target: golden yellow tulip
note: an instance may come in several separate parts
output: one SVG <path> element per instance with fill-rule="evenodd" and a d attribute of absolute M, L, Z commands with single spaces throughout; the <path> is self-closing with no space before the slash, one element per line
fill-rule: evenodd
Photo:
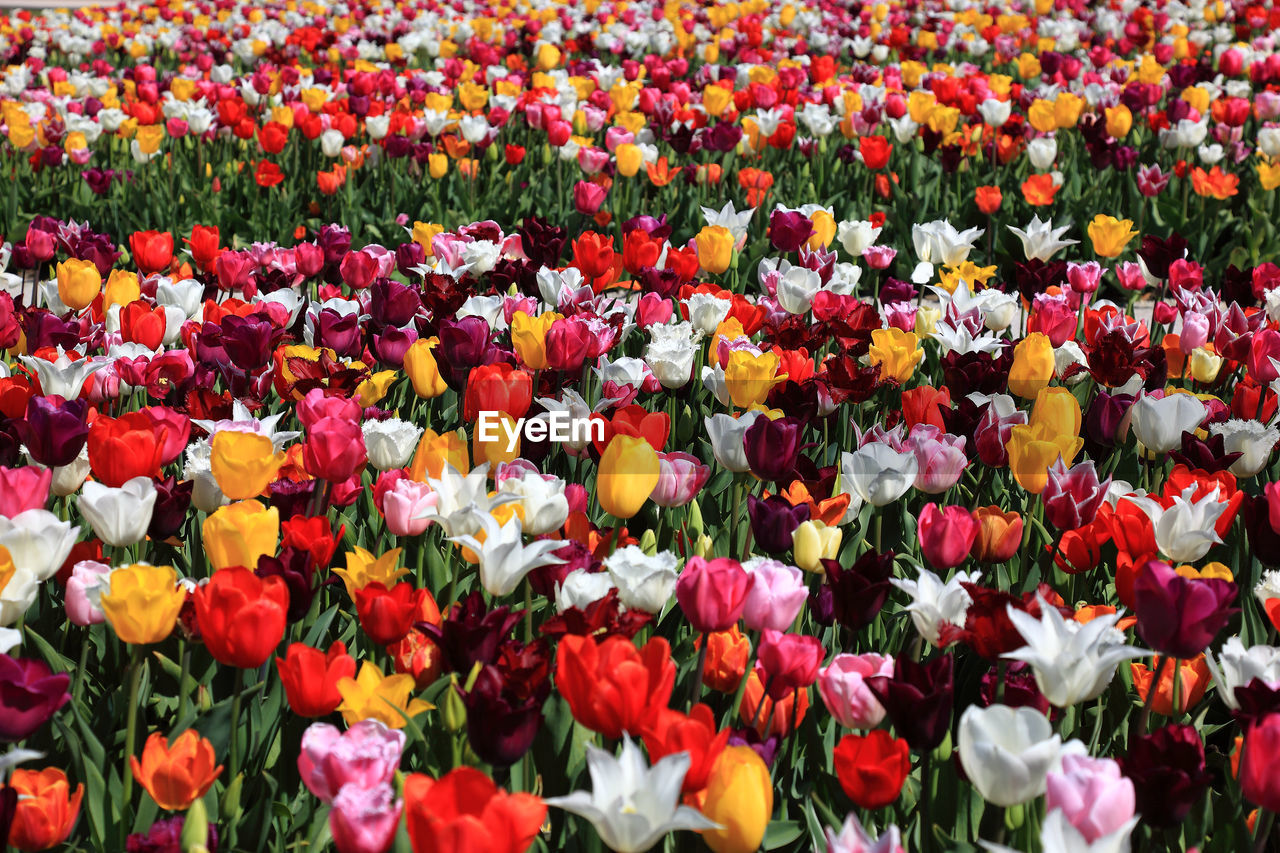
<path fill-rule="evenodd" d="M 224 494 L 233 501 L 243 500 L 260 495 L 274 478 L 287 458 L 283 451 L 275 451 L 272 439 L 264 434 L 232 430 L 221 430 L 215 433 L 211 446 L 211 469 L 216 482 Z"/>
<path fill-rule="evenodd" d="M 659 480 L 660 466 L 658 457 L 652 446 L 643 438 L 619 434 L 614 436 L 601 456 L 597 481 L 597 498 L 603 510 L 619 519 L 632 518 L 652 493 Z"/>
<path fill-rule="evenodd" d="M 243 500 L 219 508 L 205 520 L 202 530 L 205 553 L 213 570 L 236 566 L 254 569 L 261 555 L 275 554 L 279 537 L 279 510 L 275 507 L 267 507 L 255 500 Z"/>
<path fill-rule="evenodd" d="M 145 645 L 161 642 L 171 634 L 186 596 L 186 591 L 177 584 L 177 574 L 173 567 L 136 564 L 114 570 L 110 575 L 110 589 L 101 595 L 100 603 L 106 619 L 122 642 L 137 645 Z"/>

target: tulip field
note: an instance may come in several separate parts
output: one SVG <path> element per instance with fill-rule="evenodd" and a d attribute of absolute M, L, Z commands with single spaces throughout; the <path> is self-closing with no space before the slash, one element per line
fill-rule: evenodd
<path fill-rule="evenodd" d="M 71 10 L 0 10 L 0 429 L 0 850 L 106 853 L 642 853 L 986 853 L 1280 851 L 1280 9 L 1258 0 L 875 0 L 131 0 Z"/>

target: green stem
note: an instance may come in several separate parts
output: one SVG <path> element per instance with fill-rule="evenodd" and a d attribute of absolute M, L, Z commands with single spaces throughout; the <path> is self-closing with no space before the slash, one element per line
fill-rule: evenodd
<path fill-rule="evenodd" d="M 234 690 L 231 709 L 231 736 L 230 741 L 229 776 L 233 784 L 239 773 L 240 769 L 239 722 L 244 681 L 244 670 L 237 667 L 235 677 Z"/>
<path fill-rule="evenodd" d="M 127 834 L 129 825 L 129 811 L 132 795 L 133 776 L 130 760 L 134 755 L 136 740 L 138 697 L 143 666 L 143 651 L 141 646 L 134 645 L 129 648 L 131 652 L 129 686 L 125 741 L 125 752 L 122 772 L 121 847 Z"/>

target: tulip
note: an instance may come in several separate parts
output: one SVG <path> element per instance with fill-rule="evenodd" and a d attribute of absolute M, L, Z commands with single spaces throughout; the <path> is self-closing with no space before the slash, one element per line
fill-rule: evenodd
<path fill-rule="evenodd" d="M 975 509 L 973 515 L 978 524 L 978 530 L 971 553 L 972 558 L 984 563 L 1003 563 L 1011 559 L 1021 547 L 1023 531 L 1023 522 L 1021 516 L 1015 511 L 1004 512 L 997 506 L 988 506 Z"/>
<path fill-rule="evenodd" d="M 702 832 L 702 839 L 714 853 L 749 853 L 758 849 L 763 842 L 773 811 L 774 789 L 767 765 L 754 750 L 747 746 L 730 746 L 723 751 L 713 767 L 702 801 L 701 810 L 704 816 L 722 827 Z"/>
<path fill-rule="evenodd" d="M 171 634 L 186 597 L 186 590 L 177 583 L 177 575 L 173 567 L 136 564 L 111 571 L 109 590 L 101 595 L 101 607 L 106 619 L 121 641 L 136 645 L 146 645 L 161 642 Z"/>
<path fill-rule="evenodd" d="M 900 853 L 903 849 L 900 830 L 891 824 L 878 839 L 870 836 L 861 823 L 856 812 L 850 812 L 846 817 L 839 833 L 829 827 L 824 829 L 827 846 L 827 853 Z"/>
<path fill-rule="evenodd" d="M 100 624 L 106 620 L 100 605 L 101 594 L 109 589 L 109 578 L 111 567 L 103 563 L 90 560 L 84 560 L 76 563 L 73 567 L 65 589 L 65 602 L 68 618 L 72 623 L 83 627 L 93 624 Z M 0 576 L 4 571 L 0 569 Z"/>
<path fill-rule="evenodd" d="M 525 673 L 537 672 L 530 678 L 514 678 L 494 665 L 485 665 L 479 669 L 471 687 L 463 696 L 465 708 L 469 743 L 478 757 L 494 766 L 509 767 L 529 751 L 543 723 L 542 706 L 551 685 L 546 677 L 551 654 L 546 646 L 530 644 L 516 654 L 520 658 L 513 664 Z"/>
<path fill-rule="evenodd" d="M 336 484 L 347 480 L 364 467 L 368 459 L 363 433 L 359 425 L 345 418 L 325 417 L 310 426 L 307 431 L 307 439 L 303 446 L 303 459 L 307 472 L 316 477 Z"/>
<path fill-rule="evenodd" d="M 660 453 L 658 454 L 659 464 L 659 480 L 650 498 L 659 507 L 677 507 L 687 505 L 707 483 L 711 474 L 710 467 L 691 454 L 680 452 Z"/>
<path fill-rule="evenodd" d="M 0 742 L 12 743 L 26 739 L 40 729 L 70 698 L 67 689 L 70 683 L 70 675 L 63 673 L 53 674 L 43 661 L 12 657 L 0 652 Z"/>
<path fill-rule="evenodd" d="M 546 806 L 540 798 L 528 793 L 511 794 L 497 787 L 489 777 L 479 770 L 469 767 L 458 767 L 436 780 L 419 773 L 410 774 L 404 781 L 405 820 L 412 849 L 429 853 L 443 853 L 450 850 L 473 850 L 488 853 L 524 853 L 536 839 L 546 816 Z"/>
<path fill-rule="evenodd" d="M 746 607 L 747 599 L 756 579 L 754 575 L 748 572 L 736 561 L 729 558 L 719 558 L 708 561 L 696 556 L 690 559 L 681 573 L 676 586 L 676 596 L 682 611 L 694 630 L 703 633 L 722 631 L 737 623 Z"/>
<path fill-rule="evenodd" d="M 977 521 L 966 508 L 958 506 L 939 508 L 937 504 L 929 503 L 921 512 L 918 519 L 917 537 L 926 560 L 936 568 L 944 570 L 960 565 L 968 556 L 976 540 L 979 526 Z"/>
<path fill-rule="evenodd" d="M 216 759 L 212 744 L 193 729 L 186 729 L 170 744 L 163 733 L 157 732 L 150 735 L 144 747 L 141 762 L 135 755 L 129 758 L 133 776 L 146 790 L 161 808 L 172 811 L 184 811 L 197 799 L 202 798 L 223 770 L 221 765 L 215 766 Z"/>
<path fill-rule="evenodd" d="M 398 479 L 390 490 L 383 495 L 383 514 L 388 532 L 395 536 L 418 536 L 425 532 L 430 523 L 424 516 L 435 506 L 436 495 L 427 484 L 408 479 Z"/>
<path fill-rule="evenodd" d="M 1275 763 L 1280 756 L 1280 716 L 1273 713 L 1267 715 L 1247 729 L 1242 748 L 1243 756 L 1240 763 L 1239 777 L 1243 796 L 1249 801 L 1272 812 L 1280 811 L 1280 786 L 1275 777 Z"/>
<path fill-rule="evenodd" d="M 897 799 L 911 767 L 909 746 L 905 740 L 893 738 L 886 730 L 878 729 L 865 736 L 850 734 L 843 737 L 833 751 L 832 756 L 838 781 L 846 794 L 859 808 L 876 809 L 890 805 Z"/>
<path fill-rule="evenodd" d="M 942 655 L 924 663 L 918 663 L 905 653 L 896 657 L 893 676 L 877 675 L 866 679 L 867 686 L 885 709 L 897 734 L 906 739 L 913 749 L 920 751 L 931 750 L 939 745 L 950 728 L 954 694 L 954 658 L 950 655 Z"/>
<path fill-rule="evenodd" d="M 733 235 L 728 229 L 718 225 L 708 225 L 701 229 L 695 237 L 698 262 L 703 271 L 713 275 L 725 273 L 732 261 L 735 242 Z"/>
<path fill-rule="evenodd" d="M 355 678 L 340 678 L 337 683 L 337 689 L 342 698 L 342 702 L 338 709 L 350 726 L 364 720 L 376 720 L 393 729 L 402 729 L 406 724 L 406 717 L 412 719 L 433 706 L 420 699 L 408 699 L 415 686 L 413 675 L 395 674 L 384 677 L 380 668 L 375 664 L 365 660 Z"/>
<path fill-rule="evenodd" d="M 615 740 L 624 732 L 643 732 L 645 724 L 659 708 L 667 706 L 674 684 L 676 668 L 670 657 L 670 649 L 665 639 L 654 637 L 639 651 L 627 638 L 614 636 L 599 642 L 593 638 L 567 635 L 559 643 L 556 667 L 556 687 L 568 704 L 574 717 L 580 724 Z"/>
<path fill-rule="evenodd" d="M 893 552 L 878 553 L 872 549 L 859 557 L 850 568 L 844 569 L 833 559 L 822 560 L 822 565 L 830 592 L 831 617 L 850 632 L 855 633 L 870 624 L 882 610 L 890 589 L 890 579 L 893 573 Z"/>
<path fill-rule="evenodd" d="M 754 579 L 749 589 L 742 617 L 747 628 L 756 631 L 771 630 L 786 631 L 794 622 L 808 596 L 808 590 L 801 572 L 795 567 L 772 560 L 757 558 L 742 565 Z"/>
<path fill-rule="evenodd" d="M 386 783 L 370 788 L 353 785 L 345 785 L 333 800 L 329 818 L 329 827 L 335 846 L 340 853 L 386 853 L 392 848 L 402 811 L 402 800 L 396 799 L 393 787 Z"/>
<path fill-rule="evenodd" d="M 613 438 L 601 456 L 597 478 L 597 497 L 603 510 L 616 518 L 625 519 L 633 517 L 657 487 L 661 468 L 656 452 L 644 438 L 620 434 Z"/>
<path fill-rule="evenodd" d="M 403 358 L 403 369 L 410 379 L 415 395 L 422 399 L 432 399 L 441 395 L 448 389 L 434 355 L 434 350 L 440 341 L 437 337 L 416 339 L 407 349 Z"/>
<path fill-rule="evenodd" d="M 746 411 L 736 418 L 730 415 L 718 414 L 704 418 L 704 422 L 716 461 L 723 467 L 735 473 L 743 473 L 750 470 L 750 464 L 747 459 L 745 448 L 745 432 L 761 414 L 757 411 Z"/>
<path fill-rule="evenodd" d="M 260 556 L 275 554 L 279 537 L 279 512 L 275 506 L 268 508 L 256 500 L 244 500 L 220 508 L 207 517 L 202 528 L 204 550 L 212 569 L 217 570 L 233 566 L 246 567 L 256 566 Z"/>
<path fill-rule="evenodd" d="M 806 688 L 816 680 L 819 668 L 825 653 L 820 641 L 816 637 L 785 633 L 767 628 L 763 633 L 758 652 L 758 666 L 764 680 L 768 698 L 776 702 L 795 690 Z"/>
<path fill-rule="evenodd" d="M 192 599 L 202 638 L 214 659 L 226 665 L 244 669 L 254 669 L 265 663 L 282 638 L 286 627 L 289 593 L 285 582 L 279 577 L 261 578 L 244 567 L 228 567 L 215 572 L 209 583 L 199 586 Z"/>
<path fill-rule="evenodd" d="M 125 482 L 120 488 L 111 488 L 95 481 L 86 482 L 77 501 L 78 508 L 92 526 L 96 535 L 106 544 L 116 547 L 125 547 L 141 541 L 145 538 L 152 518 L 157 492 L 154 482 L 148 477 L 137 477 Z"/>
<path fill-rule="evenodd" d="M 761 671 L 758 667 L 752 670 L 742 691 L 742 699 L 739 709 L 739 717 L 744 726 L 749 726 L 762 741 L 772 737 L 786 737 L 801 725 L 809 708 L 810 702 L 808 689 L 793 690 L 776 702 L 767 695 Z"/>
<path fill-rule="evenodd" d="M 1239 609 L 1229 606 L 1236 600 L 1237 588 L 1232 582 L 1219 579 L 1187 578 L 1177 574 L 1169 565 L 1152 560 L 1140 570 L 1133 588 L 1138 635 L 1149 645 L 1162 654 L 1182 659 L 1190 659 L 1200 654 Z"/>
<path fill-rule="evenodd" d="M 924 351 L 919 345 L 919 340 L 914 333 L 895 328 L 873 330 L 871 345 L 869 351 L 869 363 L 874 367 L 879 367 L 881 380 L 903 383 L 913 374 L 916 366 L 924 358 Z"/>
<path fill-rule="evenodd" d="M 1211 674 L 1205 655 L 1199 655 L 1192 659 L 1171 661 L 1173 666 L 1161 666 L 1158 660 L 1154 660 L 1151 668 L 1136 662 L 1129 665 L 1135 692 L 1144 705 L 1159 714 L 1173 717 L 1177 713 L 1193 708 L 1203 697 L 1208 688 Z"/>
<path fill-rule="evenodd" d="M 1123 252 L 1125 246 L 1139 233 L 1133 230 L 1133 222 L 1129 220 L 1119 220 L 1109 215 L 1097 214 L 1087 227 L 1087 232 L 1092 243 L 1095 254 L 1104 258 L 1116 258 Z"/>
<path fill-rule="evenodd" d="M 84 784 L 77 785 L 73 793 L 64 770 L 50 767 L 38 771 L 21 768 L 14 770 L 8 786 L 17 793 L 17 802 L 8 831 L 8 843 L 20 851 L 37 851 L 50 849 L 61 844 L 69 837 L 78 817 L 84 790 Z"/>
<path fill-rule="evenodd" d="M 766 352 L 757 355 L 747 350 L 734 350 L 729 355 L 728 361 L 724 368 L 724 382 L 734 406 L 744 408 L 763 403 L 769 392 L 780 380 L 777 376 L 780 362 L 778 355 L 772 352 Z"/>
<path fill-rule="evenodd" d="M 1239 710 L 1240 704 L 1236 696 L 1236 689 L 1246 686 L 1256 679 L 1268 684 L 1280 683 L 1280 648 L 1264 645 L 1256 645 L 1246 649 L 1239 637 L 1231 637 L 1223 645 L 1216 660 L 1212 655 L 1206 655 L 1206 663 L 1216 684 L 1218 697 L 1231 711 Z"/>
<path fill-rule="evenodd" d="M 272 439 L 265 434 L 224 429 L 215 433 L 211 442 L 211 465 L 212 473 L 220 489 L 227 498 L 234 501 L 244 500 L 261 495 L 285 461 L 284 451 L 275 452 Z"/>
<path fill-rule="evenodd" d="M 390 783 L 395 777 L 406 742 L 405 735 L 376 720 L 358 721 L 344 732 L 329 724 L 315 723 L 309 726 L 303 734 L 297 764 L 302 780 L 312 794 L 327 804 L 332 803 L 345 786 L 369 789 Z"/>
<path fill-rule="evenodd" d="M 787 480 L 792 477 L 799 454 L 803 433 L 803 425 L 797 418 L 785 417 L 776 420 L 764 417 L 758 418 L 746 429 L 743 437 L 745 454 L 751 472 L 761 480 L 778 482 Z"/>
<path fill-rule="evenodd" d="M 842 488 L 850 490 L 864 502 L 877 507 L 885 506 L 898 500 L 914 483 L 918 475 L 919 463 L 913 451 L 899 452 L 884 442 L 872 441 L 849 453 L 842 453 L 840 465 L 840 480 Z"/>
<path fill-rule="evenodd" d="M 679 575 L 676 569 L 678 558 L 672 553 L 663 551 L 651 556 L 647 555 L 638 547 L 631 545 L 616 550 L 604 560 L 604 567 L 618 591 L 619 602 L 628 609 L 637 609 L 649 613 L 662 612 L 675 590 Z"/>
<path fill-rule="evenodd" d="M 840 527 L 828 526 L 821 521 L 807 520 L 798 525 L 793 534 L 793 558 L 796 565 L 805 571 L 820 572 L 824 570 L 823 560 L 834 560 L 837 556 L 842 542 L 843 532 Z"/>
<path fill-rule="evenodd" d="M 348 654 L 344 643 L 336 641 L 326 653 L 301 643 L 291 643 L 285 657 L 275 660 L 290 708 L 297 715 L 303 717 L 324 717 L 334 712 L 342 701 L 336 683 L 343 678 L 355 677 L 356 671 L 355 660 Z"/>
<path fill-rule="evenodd" d="M 708 649 L 703 675 L 705 685 L 711 689 L 724 693 L 734 693 L 738 688 L 746 671 L 751 654 L 751 643 L 736 625 L 727 631 L 710 634 L 705 637 Z"/>
<path fill-rule="evenodd" d="M 975 705 L 967 709 L 960 719 L 957 746 L 962 767 L 983 798 L 996 805 L 1008 807 L 1027 802 L 1043 794 L 1046 788 L 1048 773 L 1059 764 L 1062 751 L 1078 747 L 1083 754 L 1083 745 L 1076 742 L 1064 747 L 1045 714 L 1031 708 L 1013 708 L 1003 705 L 980 708 Z"/>
<path fill-rule="evenodd" d="M 71 258 L 57 264 L 57 288 L 58 296 L 62 303 L 74 311 L 80 311 L 89 306 L 98 295 L 102 286 L 102 275 L 93 261 Z"/>
<path fill-rule="evenodd" d="M 917 489 L 928 494 L 942 494 L 958 482 L 967 464 L 965 452 L 966 438 L 948 435 L 935 426 L 924 424 L 916 424 L 909 435 L 908 443 L 916 457 L 918 469 L 914 484 Z"/>
<path fill-rule="evenodd" d="M 1183 821 L 1207 788 L 1212 778 L 1205 764 L 1204 745 L 1196 729 L 1189 725 L 1171 724 L 1149 735 L 1131 737 L 1128 753 L 1119 759 L 1122 771 L 1133 782 L 1138 812 L 1144 821 L 1156 827 L 1173 826 Z"/>
<path fill-rule="evenodd" d="M 808 504 L 802 503 L 794 506 L 782 495 L 771 495 L 762 500 L 748 494 L 748 515 L 750 519 L 753 539 L 759 549 L 772 554 L 783 553 L 792 549 L 794 532 L 800 523 L 809 520 L 810 508 Z"/>
<path fill-rule="evenodd" d="M 1092 843 L 1128 825 L 1134 816 L 1135 804 L 1135 791 L 1132 781 L 1122 775 L 1119 764 L 1113 760 L 1079 755 L 1063 755 L 1061 771 L 1052 771 L 1048 774 L 1046 786 L 1046 811 L 1061 810 L 1067 820 L 1084 838 L 1086 842 Z"/>
<path fill-rule="evenodd" d="M 48 502 L 53 473 L 50 469 L 33 466 L 26 466 L 16 468 L 0 467 L 0 517 L 13 518 L 29 509 L 44 509 Z"/>
<path fill-rule="evenodd" d="M 892 658 L 872 653 L 856 655 L 842 653 L 835 656 L 830 664 L 820 670 L 817 681 L 818 691 L 825 705 L 839 724 L 848 728 L 872 729 L 878 726 L 885 716 L 885 710 L 867 686 L 866 679 L 875 676 L 893 677 L 894 663 Z"/>
<path fill-rule="evenodd" d="M 1010 392 L 1025 399 L 1033 399 L 1047 386 L 1054 376 L 1055 364 L 1053 348 L 1048 336 L 1040 332 L 1031 332 L 1015 346 L 1013 362 L 1009 374 L 1008 387 Z"/>
<path fill-rule="evenodd" d="M 1112 480 L 1109 476 L 1105 481 L 1100 482 L 1092 459 L 1068 468 L 1060 458 L 1048 469 L 1046 486 L 1041 495 L 1045 510 L 1045 517 L 1060 530 L 1076 530 L 1092 523 L 1106 497 Z"/>
<path fill-rule="evenodd" d="M 1175 393 L 1159 398 L 1144 394 L 1130 407 L 1128 416 L 1134 433 L 1145 448 L 1152 453 L 1163 454 L 1180 447 L 1183 432 L 1194 432 L 1207 417 L 1208 411 L 1204 403 L 1190 394 Z"/>
<path fill-rule="evenodd" d="M 1015 425 L 1010 432 L 1010 437 L 1006 446 L 1009 466 L 1016 482 L 1028 493 L 1040 494 L 1047 488 L 1049 476 L 1049 468 L 1060 460 L 1065 465 L 1070 465 L 1083 446 L 1083 439 L 1071 434 L 1057 433 L 1042 423 L 1035 425 Z"/>

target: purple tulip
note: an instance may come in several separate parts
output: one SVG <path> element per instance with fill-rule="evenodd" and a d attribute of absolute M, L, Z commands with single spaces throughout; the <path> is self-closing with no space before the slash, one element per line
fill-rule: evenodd
<path fill-rule="evenodd" d="M 749 494 L 748 499 L 748 511 L 754 540 L 759 548 L 767 553 L 778 554 L 789 552 L 793 545 L 793 533 L 800 524 L 810 518 L 810 508 L 808 504 L 793 505 L 781 495 L 771 495 L 763 500 Z"/>
<path fill-rule="evenodd" d="M 813 222 L 803 214 L 797 211 L 774 210 L 770 218 L 768 233 L 773 246 L 781 252 L 794 252 L 807 242 L 814 230 Z"/>
<path fill-rule="evenodd" d="M 1231 607 L 1238 593 L 1235 583 L 1215 578 L 1187 578 L 1178 574 L 1166 563 L 1153 560 L 1147 562 L 1135 581 L 1133 591 L 1138 634 L 1149 645 L 1160 653 L 1181 659 L 1192 659 L 1205 650 L 1239 609 Z"/>
<path fill-rule="evenodd" d="M 13 658 L 6 654 L 0 654 L 0 742 L 12 743 L 23 740 L 35 732 L 49 720 L 55 712 L 71 699 L 67 689 L 71 677 L 65 673 L 53 674 L 47 664 L 36 659 Z"/>

